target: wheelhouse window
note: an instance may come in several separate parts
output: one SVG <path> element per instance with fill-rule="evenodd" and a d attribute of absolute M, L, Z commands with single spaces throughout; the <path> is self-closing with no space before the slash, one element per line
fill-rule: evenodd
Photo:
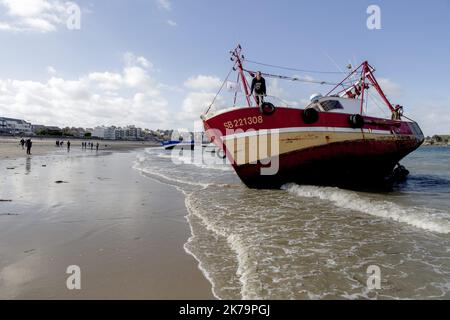
<path fill-rule="evenodd" d="M 325 112 L 337 109 L 344 109 L 342 105 L 339 101 L 335 100 L 326 100 L 328 101 L 324 101 L 320 102 L 320 104 L 322 108 Z"/>

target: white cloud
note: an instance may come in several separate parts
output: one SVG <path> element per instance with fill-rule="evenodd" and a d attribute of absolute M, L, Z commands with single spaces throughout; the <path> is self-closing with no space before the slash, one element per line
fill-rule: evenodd
<path fill-rule="evenodd" d="M 278 79 L 270 79 L 272 80 L 268 81 L 267 88 L 267 94 L 271 96 L 277 97 L 279 99 L 283 99 L 283 98 L 285 95 L 285 91 L 280 87 Z"/>
<path fill-rule="evenodd" d="M 53 75 L 55 75 L 57 73 L 56 69 L 52 66 L 47 66 L 46 70 L 48 74 Z"/>
<path fill-rule="evenodd" d="M 450 106 L 450 101 L 430 101 L 422 104 L 410 105 L 412 106 L 405 105 L 405 115 L 411 118 L 417 122 L 421 127 L 425 135 L 444 134 L 450 134 L 450 116 L 449 112 Z"/>
<path fill-rule="evenodd" d="M 165 10 L 170 11 L 172 7 L 171 1 L 169 0 L 156 0 L 158 7 Z"/>
<path fill-rule="evenodd" d="M 96 83 L 100 89 L 112 91 L 120 89 L 124 82 L 122 74 L 117 73 L 105 72 L 93 72 L 88 75 L 88 79 Z"/>
<path fill-rule="evenodd" d="M 127 66 L 133 66 L 137 65 L 141 67 L 146 69 L 150 69 L 153 68 L 153 64 L 146 59 L 146 58 L 141 56 L 137 56 L 134 54 L 130 52 L 128 52 L 124 54 L 124 61 Z"/>
<path fill-rule="evenodd" d="M 181 116 L 180 120 L 187 121 L 191 121 L 198 120 L 200 116 L 207 108 L 213 100 L 215 95 L 214 93 L 196 92 L 190 92 L 186 97 L 183 102 L 182 107 L 182 111 L 180 115 Z"/>
<path fill-rule="evenodd" d="M 7 7 L 9 15 L 15 16 L 30 17 L 38 15 L 47 10 L 52 6 L 48 1 L 42 0 L 2 0 L 1 3 Z"/>
<path fill-rule="evenodd" d="M 167 24 L 172 27 L 176 27 L 179 25 L 174 21 L 169 19 L 169 20 L 166 21 Z"/>
<path fill-rule="evenodd" d="M 187 93 L 182 103 L 182 108 L 181 112 L 177 116 L 178 123 L 189 124 L 192 128 L 195 121 L 199 121 L 200 117 L 212 103 L 215 97 L 217 97 L 212 108 L 216 110 L 223 108 L 225 106 L 225 102 L 222 96 L 216 96 L 222 82 L 218 77 L 205 75 L 199 75 L 188 78 L 183 85 L 188 89 L 192 90 Z"/>
<path fill-rule="evenodd" d="M 197 75 L 199 76 L 192 77 L 188 79 L 185 83 L 185 86 L 190 89 L 205 91 L 218 90 L 222 84 L 221 80 L 217 77 L 213 76 Z"/>
<path fill-rule="evenodd" d="M 0 0 L 0 13 L 2 9 L 6 10 L 5 14 L 6 18 L 5 21 L 0 21 L 0 31 L 12 31 L 16 32 L 29 31 L 35 31 L 44 33 L 56 31 L 58 27 L 66 25 L 66 22 L 69 16 L 68 9 L 72 3 L 59 0 Z"/>
<path fill-rule="evenodd" d="M 0 115 L 26 119 L 36 124 L 91 127 L 99 125 L 121 125 L 134 124 L 144 127 L 170 127 L 171 118 L 168 110 L 169 102 L 163 95 L 160 89 L 162 85 L 153 78 L 150 70 L 143 67 L 145 65 L 150 67 L 151 63 L 145 58 L 127 54 L 122 72 L 92 72 L 76 79 L 64 79 L 54 75 L 47 81 L 33 81 L 9 79 L 0 79 Z"/>
<path fill-rule="evenodd" d="M 392 97 L 398 97 L 402 95 L 403 91 L 400 85 L 387 78 L 380 78 L 379 77 L 378 82 L 380 86 L 387 96 Z"/>

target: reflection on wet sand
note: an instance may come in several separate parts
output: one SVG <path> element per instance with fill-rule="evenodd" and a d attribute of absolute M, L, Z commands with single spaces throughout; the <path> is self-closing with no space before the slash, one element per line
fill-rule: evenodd
<path fill-rule="evenodd" d="M 31 157 L 26 157 L 26 163 L 25 168 L 26 172 L 25 173 L 26 175 L 30 174 L 31 170 Z"/>

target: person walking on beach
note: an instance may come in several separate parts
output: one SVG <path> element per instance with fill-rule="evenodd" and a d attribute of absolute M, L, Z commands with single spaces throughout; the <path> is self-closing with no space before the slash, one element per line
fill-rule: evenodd
<path fill-rule="evenodd" d="M 20 141 L 20 142 L 22 149 L 23 151 L 24 149 L 25 141 L 22 137 Z"/>
<path fill-rule="evenodd" d="M 70 151 L 70 149 L 71 143 L 69 139 L 67 142 L 67 150 Z"/>
<path fill-rule="evenodd" d="M 264 98 L 266 95 L 266 84 L 265 80 L 262 76 L 261 72 L 259 71 L 258 71 L 255 78 L 253 78 L 251 86 L 251 90 L 250 95 L 254 92 L 257 105 L 259 106 L 264 102 Z"/>
<path fill-rule="evenodd" d="M 97 141 L 96 146 L 96 151 L 100 150 L 99 149 L 99 144 Z"/>
<path fill-rule="evenodd" d="M 26 151 L 27 155 L 31 155 L 32 142 L 30 138 L 28 139 L 27 139 L 25 143 L 26 147 Z"/>

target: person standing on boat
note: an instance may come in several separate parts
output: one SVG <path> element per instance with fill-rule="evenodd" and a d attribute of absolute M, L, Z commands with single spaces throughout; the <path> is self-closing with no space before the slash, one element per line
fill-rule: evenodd
<path fill-rule="evenodd" d="M 256 93 L 255 94 L 255 96 L 256 102 L 258 106 L 264 102 L 264 96 L 266 96 L 266 85 L 265 80 L 262 76 L 261 72 L 259 71 L 258 71 L 255 78 L 253 78 L 251 86 L 251 90 L 250 94 Z"/>

